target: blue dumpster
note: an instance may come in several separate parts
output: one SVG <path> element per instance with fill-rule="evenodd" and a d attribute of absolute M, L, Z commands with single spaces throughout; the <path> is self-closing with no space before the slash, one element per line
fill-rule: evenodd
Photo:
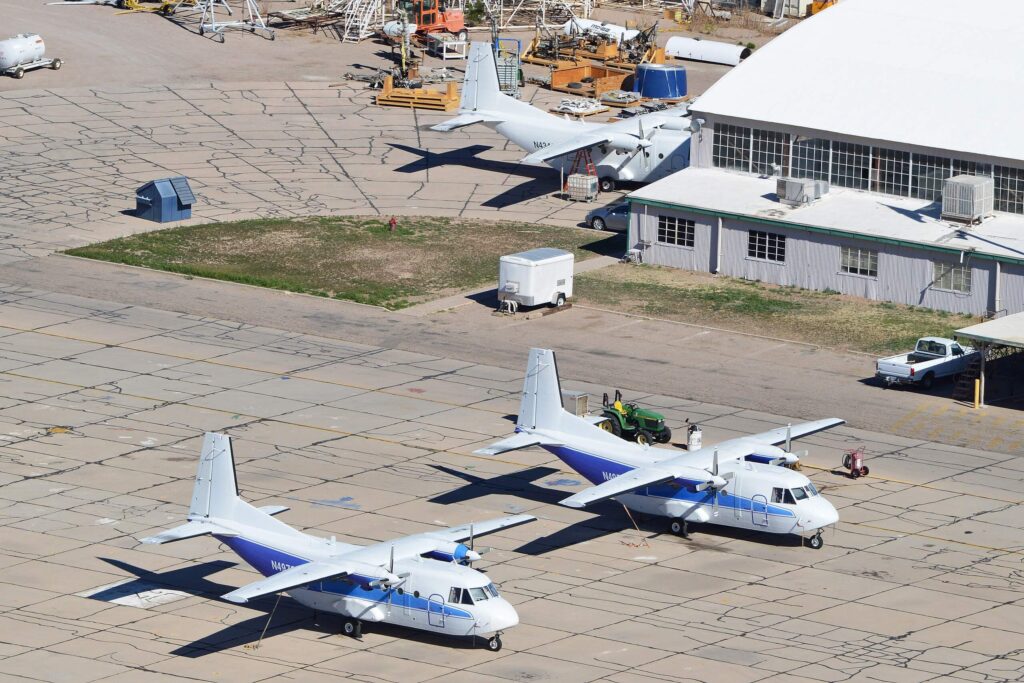
<path fill-rule="evenodd" d="M 138 188 L 136 195 L 136 207 L 135 216 L 160 223 L 182 220 L 191 218 L 191 206 L 195 201 L 195 197 L 185 177 L 171 177 L 152 181 Z"/>

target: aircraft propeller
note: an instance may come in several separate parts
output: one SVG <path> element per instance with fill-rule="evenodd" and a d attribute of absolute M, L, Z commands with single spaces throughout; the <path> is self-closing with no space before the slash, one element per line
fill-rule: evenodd
<path fill-rule="evenodd" d="M 726 472 L 719 475 L 719 462 L 718 451 L 716 448 L 713 455 L 713 462 L 711 470 L 706 470 L 712 475 L 710 479 L 696 486 L 698 492 L 710 489 L 714 492 L 713 505 L 713 517 L 718 515 L 719 502 L 718 493 L 727 486 L 729 481 L 733 478 L 734 472 Z"/>

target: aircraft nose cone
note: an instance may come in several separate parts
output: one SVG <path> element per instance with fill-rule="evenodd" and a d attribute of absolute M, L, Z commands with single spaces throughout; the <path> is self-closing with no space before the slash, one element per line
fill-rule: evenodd
<path fill-rule="evenodd" d="M 492 631 L 502 631 L 516 626 L 519 622 L 519 617 L 514 607 L 503 598 L 496 598 L 489 602 L 488 608 L 490 618 L 489 623 L 485 626 Z"/>

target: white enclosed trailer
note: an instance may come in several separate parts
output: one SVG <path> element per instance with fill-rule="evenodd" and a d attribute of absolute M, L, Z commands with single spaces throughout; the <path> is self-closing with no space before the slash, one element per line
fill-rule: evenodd
<path fill-rule="evenodd" d="M 574 257 L 572 253 L 554 248 L 539 248 L 519 253 L 502 256 L 500 260 L 498 295 L 499 301 L 509 301 L 524 306 L 535 306 L 543 304 L 562 305 L 573 295 Z"/>

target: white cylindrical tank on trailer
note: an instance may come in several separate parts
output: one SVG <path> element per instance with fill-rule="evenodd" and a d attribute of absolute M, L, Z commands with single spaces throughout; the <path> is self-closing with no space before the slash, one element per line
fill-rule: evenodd
<path fill-rule="evenodd" d="M 618 25 L 587 19 L 570 19 L 563 27 L 563 33 L 568 36 L 587 34 L 606 38 L 620 43 L 634 38 L 639 34 L 639 30 L 629 29 Z"/>
<path fill-rule="evenodd" d="M 0 41 L 0 70 L 6 70 L 22 64 L 27 64 L 42 59 L 45 53 L 45 45 L 43 39 L 38 34 L 21 34 L 16 36 Z"/>
<path fill-rule="evenodd" d="M 391 38 L 400 38 L 402 35 L 402 22 L 398 21 L 390 21 L 383 24 L 382 30 L 385 35 Z M 405 33 L 410 36 L 416 33 L 417 24 L 413 23 L 405 23 Z"/>
<path fill-rule="evenodd" d="M 751 54 L 751 50 L 745 46 L 686 37 L 675 36 L 668 39 L 665 46 L 665 54 L 671 57 L 716 63 L 735 66 Z"/>

